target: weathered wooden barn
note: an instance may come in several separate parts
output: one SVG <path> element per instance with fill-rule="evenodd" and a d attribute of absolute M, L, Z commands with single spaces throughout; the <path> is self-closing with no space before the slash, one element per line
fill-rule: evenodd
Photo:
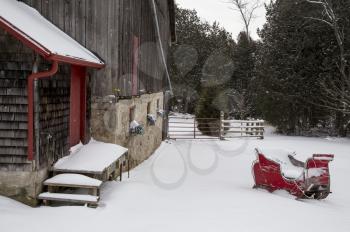
<path fill-rule="evenodd" d="M 87 56 L 80 56 L 75 53 L 52 56 L 53 52 L 34 38 L 52 41 L 44 32 L 35 38 L 25 30 L 9 22 L 9 16 L 0 15 L 0 194 L 31 204 L 35 203 L 36 196 L 41 192 L 42 184 L 53 164 L 62 157 L 69 155 L 69 149 L 80 141 L 86 142 L 92 137 L 99 140 L 128 147 L 133 167 L 150 156 L 162 141 L 164 97 L 169 86 L 169 77 L 167 71 L 167 59 L 170 44 L 175 38 L 174 0 L 23 0 L 24 3 L 34 8 L 44 17 L 68 37 L 95 60 L 84 60 Z M 130 124 L 133 120 L 143 125 L 144 133 L 139 135 L 130 132 Z M 154 115 L 157 119 L 154 125 L 148 122 L 147 115 Z M 38 33 L 29 20 L 24 25 Z M 63 44 L 55 42 L 58 48 Z"/>

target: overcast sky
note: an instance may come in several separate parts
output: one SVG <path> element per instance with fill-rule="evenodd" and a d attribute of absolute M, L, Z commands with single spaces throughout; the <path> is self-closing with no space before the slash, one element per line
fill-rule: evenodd
<path fill-rule="evenodd" d="M 225 28 L 227 31 L 231 32 L 235 40 L 240 31 L 244 30 L 244 25 L 239 16 L 239 12 L 230 9 L 231 4 L 226 3 L 230 0 L 176 0 L 179 6 L 183 8 L 194 9 L 197 11 L 199 16 L 203 19 L 211 23 L 215 21 L 219 22 L 221 26 Z M 251 36 L 255 39 L 259 38 L 256 32 L 258 27 L 260 29 L 265 22 L 265 10 L 263 6 L 255 14 L 259 17 L 255 19 L 251 28 Z M 270 2 L 270 0 L 261 0 L 266 2 Z"/>

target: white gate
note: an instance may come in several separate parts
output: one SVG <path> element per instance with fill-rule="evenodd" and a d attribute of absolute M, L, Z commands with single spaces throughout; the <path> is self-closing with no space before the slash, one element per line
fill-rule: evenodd
<path fill-rule="evenodd" d="M 168 139 L 214 139 L 237 138 L 241 138 L 250 137 L 264 139 L 264 120 L 224 120 L 224 115 L 222 111 L 220 118 L 197 118 L 190 115 L 183 115 L 181 116 L 177 115 L 169 116 L 168 125 Z"/>
<path fill-rule="evenodd" d="M 224 138 L 236 138 L 249 137 L 253 137 L 263 139 L 264 137 L 264 120 L 221 120 L 221 137 Z"/>

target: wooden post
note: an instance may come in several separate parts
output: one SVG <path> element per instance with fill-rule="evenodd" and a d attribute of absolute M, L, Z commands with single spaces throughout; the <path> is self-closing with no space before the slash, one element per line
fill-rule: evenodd
<path fill-rule="evenodd" d="M 219 138 L 220 140 L 224 140 L 224 121 L 223 123 L 224 119 L 224 113 L 222 110 L 220 113 L 220 119 L 219 124 L 220 122 L 219 129 Z"/>
<path fill-rule="evenodd" d="M 123 166 L 121 161 L 119 165 L 120 169 L 120 181 L 122 181 L 122 174 L 123 170 L 122 172 Z"/>
<path fill-rule="evenodd" d="M 90 194 L 90 195 L 97 196 L 99 196 L 99 193 L 98 188 L 92 188 L 89 190 Z"/>
<path fill-rule="evenodd" d="M 243 137 L 243 123 L 241 121 L 241 128 L 240 129 L 241 133 L 241 137 Z"/>
<path fill-rule="evenodd" d="M 48 192 L 50 193 L 54 193 L 55 191 L 55 190 L 54 186 L 48 186 Z"/>
<path fill-rule="evenodd" d="M 127 162 L 128 168 L 127 166 L 128 170 L 128 178 L 130 178 L 130 161 L 129 154 L 128 152 L 126 158 L 127 156 Z"/>
<path fill-rule="evenodd" d="M 196 139 L 196 118 L 192 118 L 194 119 L 194 139 Z"/>

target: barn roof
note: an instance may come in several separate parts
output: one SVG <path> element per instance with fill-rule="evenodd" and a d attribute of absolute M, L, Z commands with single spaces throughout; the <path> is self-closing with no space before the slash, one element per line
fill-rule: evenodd
<path fill-rule="evenodd" d="M 46 19 L 36 10 L 22 2 L 15 0 L 1 0 L 0 15 L 0 27 L 3 27 L 6 31 L 43 56 L 47 59 L 79 65 L 100 68 L 104 67 L 104 62 L 94 54 L 58 28 Z"/>

